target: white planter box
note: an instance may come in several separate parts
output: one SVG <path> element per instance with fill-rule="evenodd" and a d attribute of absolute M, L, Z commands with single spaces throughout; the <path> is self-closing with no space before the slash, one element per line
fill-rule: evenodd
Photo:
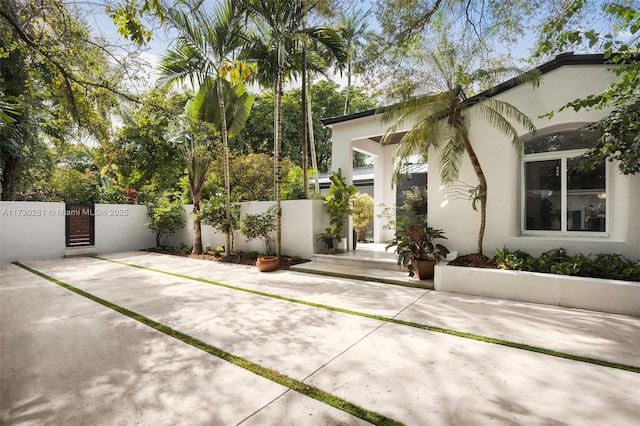
<path fill-rule="evenodd" d="M 529 272 L 452 266 L 441 263 L 435 266 L 434 285 L 436 290 L 544 304 L 555 305 L 628 315 L 640 316 L 640 283 L 624 281 L 577 277 Z"/>

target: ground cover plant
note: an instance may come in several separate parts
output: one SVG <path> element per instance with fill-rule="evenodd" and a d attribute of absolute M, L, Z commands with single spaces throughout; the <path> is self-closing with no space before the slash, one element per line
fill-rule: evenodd
<path fill-rule="evenodd" d="M 640 282 L 640 259 L 634 261 L 618 254 L 603 253 L 586 255 L 581 253 L 570 256 L 565 249 L 561 248 L 551 250 L 543 253 L 537 257 L 521 250 L 511 250 L 505 247 L 501 250 L 497 250 L 495 256 L 490 259 L 485 256 L 481 258 L 476 255 L 461 256 L 448 264 L 456 266 L 480 267 L 537 272 L 586 277 L 623 280 Z"/>

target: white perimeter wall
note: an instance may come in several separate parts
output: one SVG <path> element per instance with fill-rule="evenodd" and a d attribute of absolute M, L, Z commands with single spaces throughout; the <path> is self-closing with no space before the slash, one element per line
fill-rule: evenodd
<path fill-rule="evenodd" d="M 0 206 L 0 262 L 7 262 L 32 259 L 59 258 L 64 257 L 65 243 L 65 203 L 29 202 L 1 201 Z"/>
<path fill-rule="evenodd" d="M 282 208 L 282 255 L 299 256 L 310 259 L 313 254 L 322 252 L 324 243 L 316 241 L 318 235 L 323 232 L 325 227 L 329 227 L 329 220 L 322 200 L 289 200 L 281 202 Z M 170 245 L 177 246 L 183 245 L 193 246 L 193 222 L 192 205 L 185 205 L 185 217 L 187 224 L 184 228 L 172 236 L 169 240 Z M 202 225 L 202 239 L 203 247 L 208 246 L 212 250 L 220 246 L 224 246 L 226 242 L 225 234 L 218 234 L 210 225 Z M 234 250 L 241 250 L 246 251 L 255 250 L 264 254 L 264 246 L 260 240 L 254 240 L 247 242 L 245 237 L 237 230 L 234 234 Z M 240 212 L 241 217 L 247 214 L 257 214 L 265 212 L 276 203 L 270 201 L 242 202 Z M 276 235 L 275 231 L 271 234 L 274 239 L 272 250 L 275 255 L 275 241 Z"/>
<path fill-rule="evenodd" d="M 65 203 L 58 203 L 9 201 L 0 203 L 0 262 L 8 262 L 33 259 L 62 258 L 65 252 Z M 144 225 L 150 222 L 145 205 L 130 205 L 96 204 L 94 208 L 95 216 L 95 250 L 97 254 L 122 251 L 141 250 L 155 247 L 155 234 Z M 292 200 L 282 202 L 282 253 L 286 255 L 311 258 L 312 254 L 323 251 L 323 243 L 316 241 L 317 236 L 330 224 L 322 200 Z M 171 237 L 169 243 L 174 246 L 193 245 L 193 221 L 192 206 L 188 204 L 185 208 L 186 226 Z M 202 229 L 203 245 L 212 249 L 225 244 L 225 235 L 216 233 L 211 226 L 204 225 Z M 236 231 L 234 249 L 264 251 L 262 243 L 258 240 L 247 242 L 240 233 Z M 246 202 L 241 204 L 241 215 L 265 212 L 274 202 Z M 275 242 L 272 249 L 275 253 Z"/>
<path fill-rule="evenodd" d="M 155 234 L 150 231 L 144 224 L 151 222 L 147 212 L 147 207 L 144 205 L 126 205 L 104 204 L 96 204 L 94 208 L 95 214 L 95 249 L 98 254 L 114 252 L 146 249 L 155 246 Z"/>

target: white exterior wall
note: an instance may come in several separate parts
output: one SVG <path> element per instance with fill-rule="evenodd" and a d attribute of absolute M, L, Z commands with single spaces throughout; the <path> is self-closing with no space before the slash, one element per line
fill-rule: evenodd
<path fill-rule="evenodd" d="M 65 203 L 2 201 L 0 205 L 0 262 L 7 262 L 34 259 L 63 258 L 65 249 Z"/>
<path fill-rule="evenodd" d="M 510 248 L 526 250 L 534 254 L 562 246 L 570 251 L 587 253 L 608 252 L 618 253 L 634 258 L 640 257 L 640 232 L 636 213 L 640 207 L 640 176 L 622 176 L 618 171 L 616 164 L 610 163 L 608 176 L 609 188 L 607 199 L 610 204 L 610 232 L 608 237 L 521 236 L 521 177 L 522 161 L 509 140 L 475 113 L 475 107 L 470 108 L 470 129 L 471 141 L 486 175 L 488 187 L 487 208 L 487 222 L 484 243 L 484 252 L 489 255 L 505 245 Z M 604 66 L 565 66 L 544 74 L 541 85 L 536 89 L 524 84 L 497 95 L 496 99 L 511 103 L 532 118 L 541 135 L 547 127 L 565 125 L 575 128 L 576 124 L 596 121 L 606 115 L 607 111 L 597 110 L 565 111 L 558 113 L 550 120 L 539 116 L 558 108 L 568 102 L 603 90 L 616 77 Z M 448 237 L 447 246 L 450 250 L 457 250 L 461 253 L 471 253 L 476 251 L 480 214 L 472 209 L 469 200 L 450 200 L 445 202 L 446 193 L 438 190 L 442 184 L 437 167 L 433 167 L 428 176 L 429 221 L 431 226 L 444 229 Z M 466 154 L 459 180 L 473 186 L 477 185 L 477 180 Z M 429 152 L 430 164 L 438 164 L 439 152 Z"/>
<path fill-rule="evenodd" d="M 95 219 L 95 249 L 97 254 L 124 251 L 148 249 L 155 246 L 155 234 L 144 225 L 150 222 L 150 218 L 147 214 L 147 207 L 144 205 L 100 204 L 94 205 Z"/>

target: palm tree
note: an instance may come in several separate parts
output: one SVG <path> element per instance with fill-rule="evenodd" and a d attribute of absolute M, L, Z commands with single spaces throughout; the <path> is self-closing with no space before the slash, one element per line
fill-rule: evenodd
<path fill-rule="evenodd" d="M 364 10 L 359 9 L 350 15 L 341 15 L 338 28 L 340 35 L 344 42 L 347 56 L 346 64 L 347 85 L 345 91 L 345 96 L 344 115 L 349 114 L 349 100 L 352 76 L 354 63 L 356 59 L 358 50 L 363 48 L 375 35 L 375 32 L 369 30 L 367 20 L 371 13 L 371 9 Z"/>
<path fill-rule="evenodd" d="M 199 86 L 198 98 L 217 101 L 219 112 L 219 130 L 222 141 L 224 168 L 225 194 L 225 216 L 228 225 L 231 220 L 229 161 L 229 139 L 227 109 L 225 105 L 225 88 L 228 88 L 224 81 L 224 75 L 229 63 L 240 48 L 244 40 L 242 33 L 241 14 L 238 3 L 230 0 L 223 0 L 214 7 L 213 14 L 209 14 L 200 7 L 195 7 L 189 12 L 179 9 L 169 10 L 167 16 L 168 23 L 179 32 L 174 49 L 169 50 L 162 60 L 160 83 L 168 84 L 189 78 L 193 86 Z M 193 111 L 197 116 L 207 118 L 202 108 L 208 108 L 207 102 L 201 102 L 198 109 Z M 228 255 L 231 245 L 231 236 L 228 230 L 226 237 L 226 250 Z M 245 107 L 251 108 L 251 101 Z"/>
<path fill-rule="evenodd" d="M 243 56 L 256 62 L 258 66 L 257 78 L 260 84 L 274 88 L 274 195 L 276 203 L 276 238 L 277 256 L 281 257 L 281 238 L 282 234 L 281 223 L 280 165 L 281 129 L 281 110 L 283 90 L 285 79 L 293 76 L 300 68 L 300 56 L 294 53 L 298 51 L 299 41 L 307 38 L 318 42 L 339 55 L 343 52 L 341 40 L 335 30 L 325 27 L 305 27 L 301 26 L 303 15 L 303 3 L 299 0 L 244 0 L 244 4 L 254 24 L 253 30 Z"/>
<path fill-rule="evenodd" d="M 445 40 L 436 50 L 427 54 L 438 93 L 414 98 L 391 109 L 385 115 L 385 120 L 396 120 L 386 136 L 391 135 L 400 123 L 412 117 L 416 123 L 411 130 L 404 135 L 394 153 L 394 159 L 404 159 L 415 154 L 421 154 L 426 157 L 429 148 L 441 148 L 439 165 L 442 182 L 446 185 L 454 183 L 458 177 L 462 156 L 466 151 L 478 180 L 478 186 L 470 191 L 474 208 L 479 200 L 481 217 L 477 245 L 477 254 L 483 254 L 483 240 L 486 224 L 487 184 L 486 178 L 469 136 L 467 110 L 473 105 L 491 125 L 509 137 L 516 148 L 521 152 L 522 142 L 512 121 L 532 132 L 536 129 L 531 119 L 511 104 L 489 97 L 476 97 L 468 100 L 465 94 L 466 90 L 472 90 L 489 77 L 495 77 L 513 69 L 504 68 L 471 72 L 465 69 L 469 56 L 466 61 L 460 60 L 463 56 Z M 535 73 L 524 73 L 519 78 L 537 84 L 539 76 Z"/>
<path fill-rule="evenodd" d="M 202 238 L 200 212 L 200 206 L 204 185 L 207 179 L 212 161 L 211 149 L 212 141 L 211 132 L 207 132 L 205 128 L 208 124 L 192 120 L 192 114 L 190 110 L 192 103 L 187 104 L 185 117 L 182 118 L 182 122 L 175 135 L 172 139 L 175 144 L 180 148 L 184 158 L 188 174 L 189 187 L 192 195 L 194 220 L 194 245 L 192 251 L 193 254 L 202 254 Z"/>

